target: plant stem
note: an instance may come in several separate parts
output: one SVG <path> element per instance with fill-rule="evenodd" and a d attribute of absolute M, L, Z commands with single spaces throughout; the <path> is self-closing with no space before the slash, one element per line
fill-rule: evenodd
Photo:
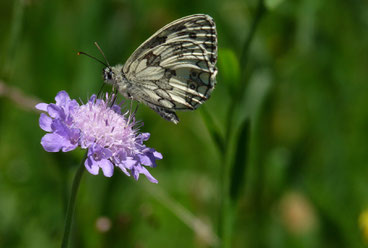
<path fill-rule="evenodd" d="M 24 15 L 24 11 L 25 5 L 24 0 L 15 0 L 14 3 L 13 17 L 12 19 L 10 33 L 8 42 L 7 52 L 4 58 L 4 66 L 2 66 L 2 77 L 4 77 L 7 81 L 10 80 L 10 82 L 14 72 L 14 60 L 20 40 L 23 23 Z"/>
<path fill-rule="evenodd" d="M 85 171 L 84 162 L 87 156 L 87 151 L 74 177 L 72 187 L 70 199 L 68 205 L 65 224 L 64 231 L 64 233 L 61 247 L 63 248 L 67 248 L 68 246 L 69 239 L 70 233 L 75 207 L 76 198 L 79 187 L 80 182 L 84 171 Z"/>
<path fill-rule="evenodd" d="M 229 184 L 232 184 L 228 167 L 228 165 L 231 166 L 231 162 L 226 163 L 228 160 L 229 162 L 231 137 L 234 132 L 234 118 L 236 113 L 236 109 L 240 101 L 242 100 L 246 84 L 244 75 L 249 55 L 250 46 L 260 22 L 265 12 L 264 0 L 259 0 L 257 7 L 256 12 L 242 50 L 240 60 L 240 66 L 243 72 L 240 80 L 242 82 L 239 87 L 238 92 L 232 99 L 228 111 L 226 121 L 224 144 L 224 148 L 223 156 L 221 160 L 223 162 L 220 177 L 220 211 L 219 226 L 218 233 L 222 243 L 221 247 L 231 247 L 231 239 L 233 220 L 232 216 L 235 209 L 234 201 L 231 204 L 228 194 L 230 190 Z"/>
<path fill-rule="evenodd" d="M 247 63 L 247 62 L 249 55 L 249 49 L 254 36 L 255 32 L 266 9 L 264 4 L 264 0 L 259 0 L 256 11 L 255 16 L 251 25 L 251 27 L 248 33 L 246 41 L 244 43 L 243 48 L 240 59 L 240 65 L 242 69 L 244 69 Z"/>
<path fill-rule="evenodd" d="M 228 148 L 230 140 L 231 130 L 233 126 L 234 116 L 237 105 L 242 100 L 245 89 L 247 83 L 244 77 L 245 72 L 249 55 L 250 46 L 253 39 L 258 26 L 266 10 L 264 3 L 264 0 L 259 0 L 256 11 L 255 16 L 252 23 L 246 39 L 243 46 L 240 59 L 240 67 L 243 72 L 240 79 L 244 83 L 240 83 L 240 87 L 237 92 L 238 92 L 232 99 L 229 108 L 226 120 L 227 120 L 226 126 L 225 137 L 225 148 Z"/>

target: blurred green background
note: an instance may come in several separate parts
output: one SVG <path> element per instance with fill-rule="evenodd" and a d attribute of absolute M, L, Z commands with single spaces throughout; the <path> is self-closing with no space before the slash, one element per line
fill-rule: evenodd
<path fill-rule="evenodd" d="M 57 91 L 66 90 L 72 98 L 85 100 L 99 89 L 102 82 L 102 66 L 89 58 L 75 55 L 79 50 L 101 57 L 93 42 L 99 43 L 111 64 L 123 63 L 142 42 L 162 26 L 180 17 L 196 13 L 207 13 L 215 19 L 218 33 L 219 51 L 217 85 L 210 100 L 197 111 L 179 113 L 180 123 L 174 126 L 143 105 L 139 108 L 137 118 L 145 122 L 142 131 L 152 133 L 147 145 L 160 151 L 164 157 L 150 173 L 160 181 L 156 186 L 142 176 L 138 182 L 116 170 L 112 178 L 84 174 L 79 191 L 72 235 L 71 247 L 321 247 L 368 247 L 368 166 L 367 162 L 368 140 L 368 1 L 272 0 L 225 0 L 176 1 L 94 0 L 0 0 L 0 247 L 60 247 L 66 208 L 73 176 L 83 156 L 83 151 L 79 150 L 68 153 L 47 153 L 41 147 L 40 140 L 44 133 L 38 126 L 39 113 L 32 108 L 36 102 L 53 102 Z"/>

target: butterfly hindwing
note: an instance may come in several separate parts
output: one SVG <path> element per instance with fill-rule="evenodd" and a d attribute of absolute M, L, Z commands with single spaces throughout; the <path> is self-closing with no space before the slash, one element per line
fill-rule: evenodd
<path fill-rule="evenodd" d="M 181 18 L 165 26 L 158 31 L 140 46 L 131 56 L 124 65 L 122 70 L 129 83 L 129 90 L 132 98 L 146 104 L 157 112 L 163 117 L 172 121 L 177 120 L 174 110 L 191 110 L 195 109 L 209 97 L 215 85 L 215 78 L 217 71 L 215 66 L 217 58 L 217 37 L 215 25 L 212 18 L 207 15 L 198 14 Z"/>

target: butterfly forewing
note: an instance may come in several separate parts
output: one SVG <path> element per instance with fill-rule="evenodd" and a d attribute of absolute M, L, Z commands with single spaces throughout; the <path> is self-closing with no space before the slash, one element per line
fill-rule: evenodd
<path fill-rule="evenodd" d="M 137 100 L 146 104 L 158 112 L 163 117 L 172 121 L 170 115 L 175 115 L 174 110 L 191 110 L 195 109 L 203 102 L 208 99 L 215 85 L 215 78 L 217 71 L 215 66 L 217 58 L 217 35 L 214 20 L 207 15 L 199 14 L 181 18 L 165 26 L 158 31 L 146 41 L 132 54 L 123 67 L 123 72 L 130 83 L 130 91 L 133 99 Z"/>

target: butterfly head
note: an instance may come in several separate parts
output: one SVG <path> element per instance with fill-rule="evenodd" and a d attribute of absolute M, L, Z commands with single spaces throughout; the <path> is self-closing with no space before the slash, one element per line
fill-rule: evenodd
<path fill-rule="evenodd" d="M 115 85 L 122 81 L 123 74 L 122 69 L 122 65 L 118 65 L 114 66 L 109 66 L 103 69 L 103 76 L 105 83 Z"/>
<path fill-rule="evenodd" d="M 129 89 L 127 89 L 129 85 L 127 80 L 122 70 L 123 66 L 121 65 L 118 65 L 114 66 L 107 66 L 107 67 L 103 69 L 103 73 L 104 83 L 112 85 L 118 89 L 121 94 L 126 97 L 129 97 L 128 90 Z"/>
<path fill-rule="evenodd" d="M 103 69 L 103 76 L 105 83 L 110 84 L 114 84 L 114 80 L 115 76 L 113 71 L 111 67 L 107 67 Z"/>

